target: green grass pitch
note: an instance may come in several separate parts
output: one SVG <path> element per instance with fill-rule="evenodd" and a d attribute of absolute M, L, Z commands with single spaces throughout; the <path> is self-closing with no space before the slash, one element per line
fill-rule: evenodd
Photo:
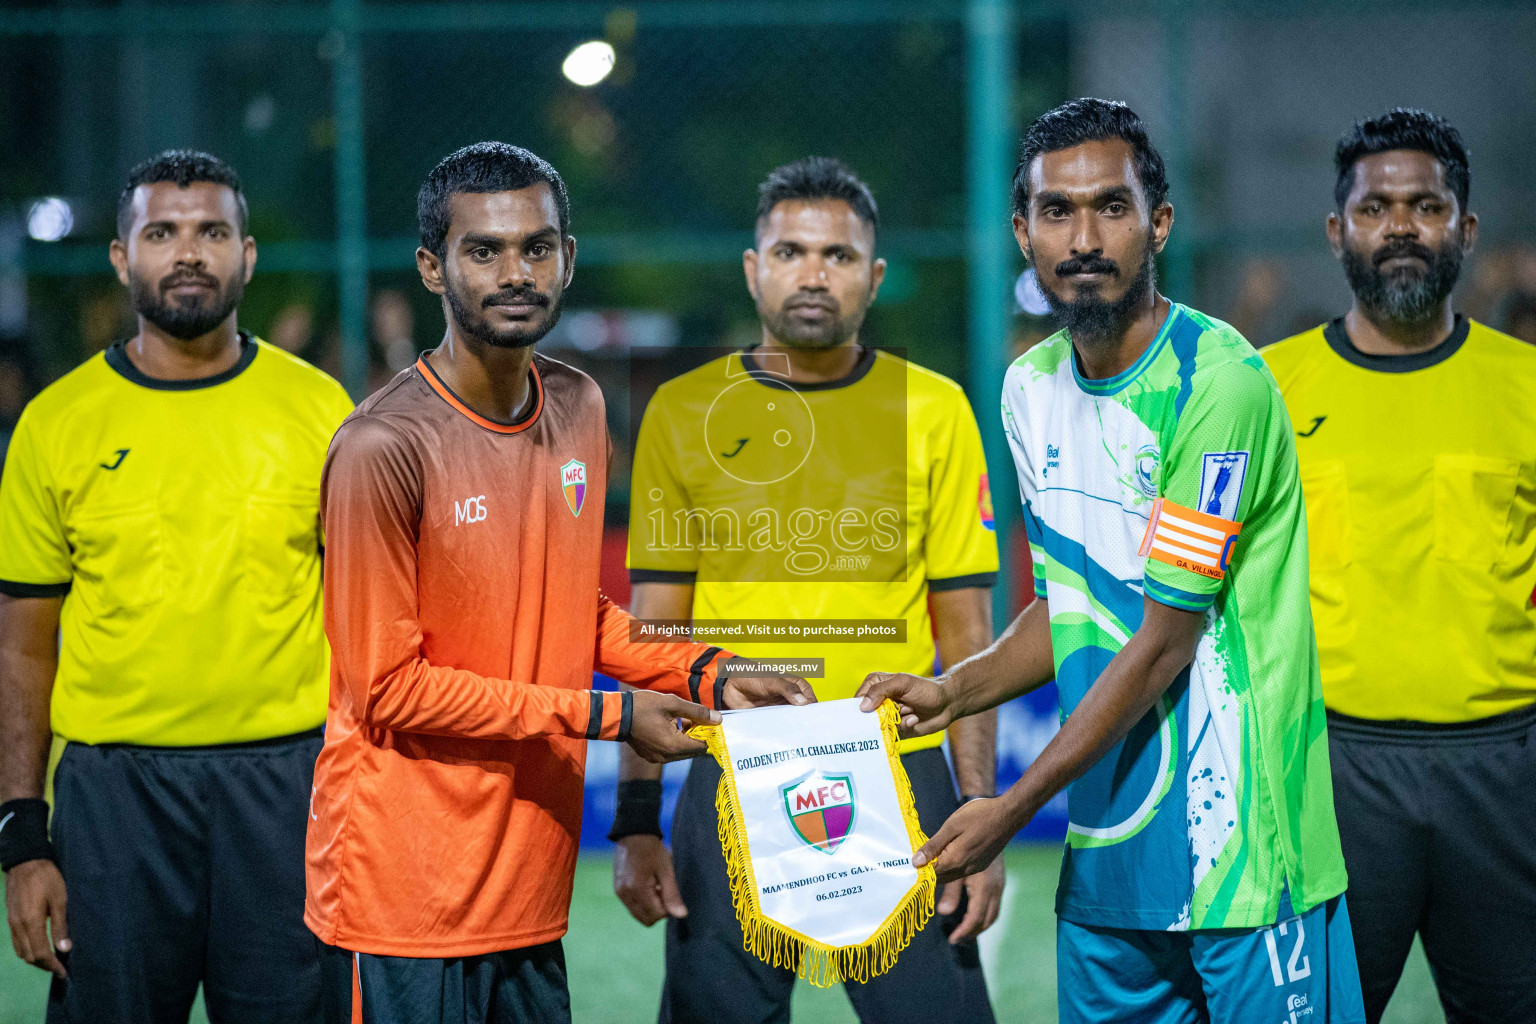
<path fill-rule="evenodd" d="M 645 929 L 630 918 L 611 891 L 611 859 L 600 855 L 584 855 L 578 865 L 570 931 L 565 940 L 575 1023 L 580 1024 L 645 1024 L 654 1021 L 662 970 L 662 929 Z M 1003 917 L 981 942 L 990 988 L 1000 1022 L 1050 1022 L 1056 1018 L 1053 896 L 1061 849 L 1054 845 L 1015 845 L 1006 852 L 1009 880 Z M 0 1024 L 33 1024 L 41 1021 L 48 980 L 43 973 L 17 960 L 6 946 L 0 959 Z M 1425 961 L 1417 945 L 1383 1024 L 1444 1024 Z M 796 989 L 793 1017 L 796 1024 L 847 1024 L 856 1020 L 841 989 L 816 990 L 802 983 Z M 199 1024 L 206 1021 L 200 999 L 191 1019 Z"/>

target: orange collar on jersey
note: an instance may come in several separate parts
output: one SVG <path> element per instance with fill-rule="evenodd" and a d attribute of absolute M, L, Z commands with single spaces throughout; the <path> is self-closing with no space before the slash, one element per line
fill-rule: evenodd
<path fill-rule="evenodd" d="M 429 386 L 449 405 L 480 427 L 500 434 L 514 434 L 522 431 L 536 422 L 542 410 L 544 395 L 542 380 L 535 363 L 530 363 L 534 401 L 533 410 L 516 423 L 505 423 L 489 419 L 477 413 L 459 398 L 438 375 L 423 354 L 416 362 L 416 369 Z"/>

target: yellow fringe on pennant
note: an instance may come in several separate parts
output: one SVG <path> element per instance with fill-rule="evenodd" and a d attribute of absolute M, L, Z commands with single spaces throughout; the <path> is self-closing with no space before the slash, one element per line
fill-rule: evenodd
<path fill-rule="evenodd" d="M 929 921 L 935 910 L 936 880 L 932 864 L 917 869 L 918 880 L 866 942 L 848 946 L 829 946 L 763 915 L 750 859 L 745 823 L 739 819 L 734 771 L 721 726 L 697 726 L 689 734 L 705 742 L 723 771 L 716 797 L 719 835 L 726 862 L 734 909 L 744 934 L 744 948 L 772 966 L 789 968 L 816 987 L 826 988 L 849 980 L 863 982 L 890 969 L 917 932 Z M 901 812 L 913 853 L 928 840 L 920 826 L 911 785 L 898 754 L 898 709 L 888 700 L 877 710 Z"/>

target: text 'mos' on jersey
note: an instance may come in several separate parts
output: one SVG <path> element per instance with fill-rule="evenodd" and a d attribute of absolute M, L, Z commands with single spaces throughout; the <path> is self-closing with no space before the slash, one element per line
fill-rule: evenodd
<path fill-rule="evenodd" d="M 1344 891 L 1345 875 L 1333 811 L 1317 657 L 1308 602 L 1305 520 L 1289 421 L 1274 381 L 1252 348 L 1233 328 L 1175 303 L 1158 335 L 1132 367 L 1110 380 L 1085 380 L 1064 331 L 1024 355 L 1008 371 L 1001 411 L 1018 471 L 1039 596 L 1047 598 L 1062 714 L 1069 714 L 1142 622 L 1143 597 L 1206 616 L 1194 661 L 1128 735 L 1070 788 L 1068 848 L 1057 902 L 1061 917 L 1080 924 L 1155 930 L 1254 927 L 1275 923 L 1278 913 L 1300 912 Z"/>
<path fill-rule="evenodd" d="M 926 598 L 930 590 L 992 586 L 998 566 L 984 458 L 973 414 L 958 385 L 888 352 L 863 349 L 849 375 L 837 381 L 789 384 L 787 356 L 754 350 L 726 353 L 661 385 L 649 403 L 636 442 L 631 498 L 628 562 L 632 582 L 687 582 L 694 586 L 693 621 L 724 632 L 697 636 L 752 657 L 825 658 L 824 677 L 808 679 L 822 700 L 850 697 L 870 671 L 932 672 L 935 656 Z M 941 736 L 904 744 L 903 750 L 939 744 Z"/>

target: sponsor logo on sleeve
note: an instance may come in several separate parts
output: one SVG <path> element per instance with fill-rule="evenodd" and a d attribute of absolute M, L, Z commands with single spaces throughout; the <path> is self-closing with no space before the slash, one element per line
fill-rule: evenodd
<path fill-rule="evenodd" d="M 981 474 L 979 481 L 978 509 L 981 523 L 984 528 L 990 531 L 995 530 L 994 514 L 992 497 L 990 493 L 988 474 Z"/>
<path fill-rule="evenodd" d="M 1202 458 L 1201 481 L 1197 510 L 1205 514 L 1230 520 L 1236 518 L 1249 460 L 1249 453 L 1245 451 L 1218 453 L 1206 453 Z"/>

